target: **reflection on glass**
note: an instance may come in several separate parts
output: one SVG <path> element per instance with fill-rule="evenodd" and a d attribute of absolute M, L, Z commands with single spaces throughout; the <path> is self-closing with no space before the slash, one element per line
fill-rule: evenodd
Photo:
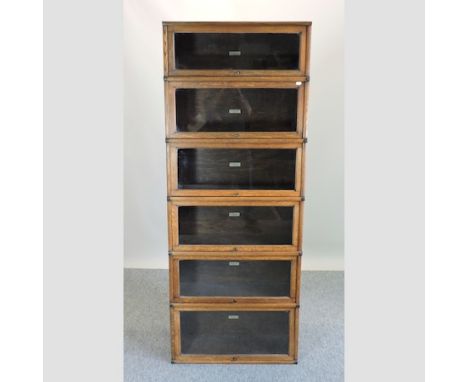
<path fill-rule="evenodd" d="M 279 89 L 267 88 L 245 89 L 241 88 L 237 89 L 176 89 L 176 124 L 178 132 L 291 132 L 296 131 L 297 121 L 297 89 Z"/>
<path fill-rule="evenodd" d="M 238 261 L 234 259 L 233 261 L 209 260 L 184 260 L 179 262 L 180 295 L 185 296 L 245 296 L 289 296 L 290 292 L 290 283 L 291 261 Z"/>
<path fill-rule="evenodd" d="M 216 189 L 220 190 L 239 189 L 274 190 L 295 190 L 296 149 L 178 149 L 178 189 Z"/>
<path fill-rule="evenodd" d="M 258 206 L 182 206 L 178 208 L 179 214 L 179 243 L 183 245 L 292 245 L 293 218 L 293 207 Z"/>
<path fill-rule="evenodd" d="M 212 354 L 216 355 L 227 354 L 288 354 L 289 346 L 289 313 L 285 311 L 273 311 L 267 312 L 254 311 L 180 311 L 181 342 L 181 354 Z"/>
<path fill-rule="evenodd" d="M 209 69 L 213 70 L 220 69 L 271 70 L 291 70 L 298 69 L 299 63 L 299 52 L 300 38 L 298 33 L 175 33 L 174 39 L 175 49 L 175 63 L 176 69 L 188 69 L 197 70 Z"/>

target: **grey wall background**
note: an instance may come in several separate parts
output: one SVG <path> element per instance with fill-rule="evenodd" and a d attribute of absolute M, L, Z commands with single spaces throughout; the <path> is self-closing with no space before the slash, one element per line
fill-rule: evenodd
<path fill-rule="evenodd" d="M 131 268 L 167 268 L 166 186 L 162 41 L 162 21 L 292 21 L 297 20 L 312 21 L 311 68 L 308 129 L 305 218 L 304 225 L 303 269 L 314 270 L 340 270 L 344 269 L 343 248 L 343 216 L 344 150 L 343 146 L 344 94 L 343 0 L 296 0 L 278 1 L 256 0 L 218 1 L 214 0 L 184 1 L 123 0 L 124 40 L 124 217 L 125 229 L 124 266 Z"/>

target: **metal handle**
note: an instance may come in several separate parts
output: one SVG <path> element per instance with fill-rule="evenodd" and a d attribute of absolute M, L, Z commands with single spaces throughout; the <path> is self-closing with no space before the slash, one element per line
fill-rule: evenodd
<path fill-rule="evenodd" d="M 235 261 L 229 261 L 229 266 L 239 266 L 240 264 L 239 262 Z"/>
<path fill-rule="evenodd" d="M 232 114 L 241 114 L 241 109 L 229 109 L 229 113 Z"/>
<path fill-rule="evenodd" d="M 228 319 L 239 319 L 239 315 L 228 315 Z"/>
<path fill-rule="evenodd" d="M 229 212 L 228 216 L 231 217 L 240 217 L 240 212 Z"/>
<path fill-rule="evenodd" d="M 229 56 L 241 56 L 241 51 L 229 51 Z"/>
<path fill-rule="evenodd" d="M 241 162 L 229 162 L 229 167 L 241 167 Z"/>

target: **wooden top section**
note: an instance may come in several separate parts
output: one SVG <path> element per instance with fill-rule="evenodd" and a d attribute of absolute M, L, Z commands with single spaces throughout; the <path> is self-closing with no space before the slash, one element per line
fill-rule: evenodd
<path fill-rule="evenodd" d="M 271 26 L 290 25 L 305 26 L 309 26 L 313 23 L 309 21 L 294 21 L 278 22 L 280 21 L 274 22 L 258 22 L 240 21 L 234 22 L 230 21 L 222 22 L 212 22 L 208 21 L 198 22 L 193 21 L 189 22 L 181 21 L 163 21 L 162 24 L 165 25 L 175 25 L 179 26 L 184 25 L 184 26 L 197 25 L 197 26 L 204 25 L 208 26 L 213 25 L 213 26 L 228 25 L 236 25 L 243 26 L 241 25 L 256 26 Z"/>

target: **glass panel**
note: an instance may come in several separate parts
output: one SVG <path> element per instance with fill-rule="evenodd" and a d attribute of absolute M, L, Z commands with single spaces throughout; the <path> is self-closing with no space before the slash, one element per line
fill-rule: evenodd
<path fill-rule="evenodd" d="M 296 33 L 197 33 L 175 33 L 174 39 L 175 49 L 175 65 L 177 69 L 230 69 L 263 70 L 291 70 L 298 69 L 299 63 L 300 34 Z"/>
<path fill-rule="evenodd" d="M 265 206 L 257 207 L 235 206 L 180 206 L 179 211 L 179 244 L 189 245 L 292 245 L 293 207 L 285 207 Z"/>
<path fill-rule="evenodd" d="M 226 354 L 288 354 L 289 334 L 289 312 L 283 311 L 276 311 L 266 312 L 256 311 L 252 312 L 238 311 L 180 311 L 181 339 L 181 354 L 213 354 L 217 355 Z"/>
<path fill-rule="evenodd" d="M 178 149 L 178 189 L 216 189 L 220 190 L 235 189 L 278 190 L 294 190 L 295 184 L 296 150 L 292 149 Z"/>
<path fill-rule="evenodd" d="M 254 89 L 211 89 L 176 89 L 176 119 L 177 131 L 184 132 L 285 132 L 296 131 L 297 119 L 297 89 L 266 89 L 262 88 Z"/>
<path fill-rule="evenodd" d="M 184 260 L 179 262 L 180 280 L 180 296 L 290 296 L 290 283 L 291 261 L 238 261 L 234 259 L 229 261 L 199 260 Z"/>

